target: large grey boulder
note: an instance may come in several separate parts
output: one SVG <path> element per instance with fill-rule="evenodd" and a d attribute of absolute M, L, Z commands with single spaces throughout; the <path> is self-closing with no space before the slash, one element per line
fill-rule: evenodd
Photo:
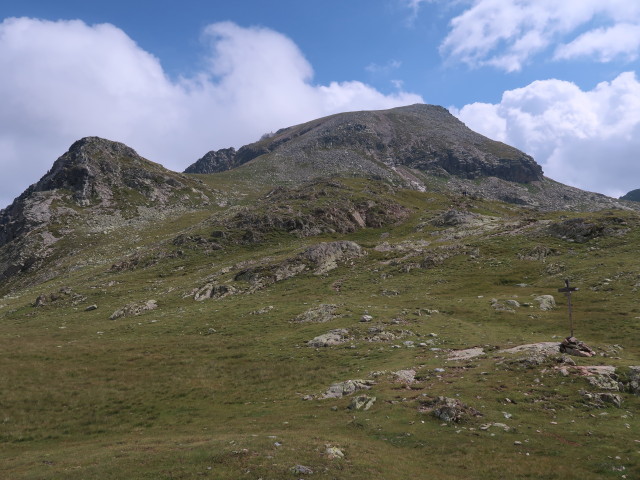
<path fill-rule="evenodd" d="M 538 303 L 540 310 L 546 311 L 554 309 L 556 306 L 555 298 L 551 295 L 540 295 L 533 300 Z"/>

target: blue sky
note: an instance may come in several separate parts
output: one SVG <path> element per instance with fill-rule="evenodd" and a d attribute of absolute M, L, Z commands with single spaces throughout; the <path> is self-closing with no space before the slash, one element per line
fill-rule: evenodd
<path fill-rule="evenodd" d="M 5 0 L 0 5 L 0 142 L 0 207 L 6 205 L 31 183 L 35 182 L 75 139 L 91 134 L 125 142 L 147 158 L 179 171 L 211 149 L 242 145 L 258 138 L 262 133 L 336 112 L 365 109 L 379 109 L 419 102 L 444 105 L 476 131 L 518 147 L 535 157 L 548 176 L 573 186 L 617 196 L 640 186 L 640 84 L 638 77 L 640 46 L 640 1 L 628 0 L 357 0 L 118 1 L 110 2 Z"/>

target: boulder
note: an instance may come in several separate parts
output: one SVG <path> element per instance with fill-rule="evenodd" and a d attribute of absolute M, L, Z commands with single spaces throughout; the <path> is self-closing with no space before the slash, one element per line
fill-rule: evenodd
<path fill-rule="evenodd" d="M 356 379 L 354 380 L 349 380 L 332 384 L 320 398 L 322 399 L 335 398 L 340 398 L 344 396 L 350 395 L 360 390 L 368 390 L 376 383 L 371 380 Z"/>
<path fill-rule="evenodd" d="M 221 285 L 217 285 L 210 283 L 208 283 L 196 291 L 193 298 L 197 301 L 201 301 L 209 299 L 219 299 L 237 293 L 237 289 L 233 286 Z"/>
<path fill-rule="evenodd" d="M 546 311 L 554 309 L 556 306 L 555 298 L 551 295 L 540 295 L 533 300 L 538 303 L 540 310 Z"/>
<path fill-rule="evenodd" d="M 360 395 L 355 397 L 354 397 L 350 404 L 348 408 L 352 410 L 369 410 L 376 400 L 376 397 L 365 395 Z"/>
<path fill-rule="evenodd" d="M 344 329 L 335 329 L 325 334 L 318 336 L 307 342 L 307 345 L 311 347 L 326 347 L 338 345 L 344 343 L 348 340 L 348 330 Z"/>
<path fill-rule="evenodd" d="M 610 404 L 615 406 L 620 409 L 622 405 L 622 397 L 618 394 L 611 393 L 607 392 L 603 393 L 594 393 L 582 390 L 580 393 L 583 398 L 590 404 L 595 407 L 600 408 Z"/>
<path fill-rule="evenodd" d="M 149 300 L 142 302 L 136 302 L 128 304 L 121 308 L 117 310 L 110 316 L 110 320 L 114 320 L 120 318 L 128 316 L 137 316 L 145 312 L 157 309 L 158 305 L 156 300 Z"/>
<path fill-rule="evenodd" d="M 468 349 L 463 350 L 451 351 L 447 359 L 450 360 L 467 360 L 478 357 L 484 355 L 484 350 L 479 347 Z"/>
<path fill-rule="evenodd" d="M 339 459 L 344 458 L 344 454 L 339 448 L 331 446 L 328 446 L 325 452 L 329 459 Z"/>
<path fill-rule="evenodd" d="M 292 473 L 297 474 L 306 475 L 310 475 L 314 473 L 312 469 L 306 466 L 302 465 L 295 465 L 290 469 Z"/>
<path fill-rule="evenodd" d="M 323 323 L 331 320 L 338 316 L 334 313 L 338 307 L 332 304 L 322 304 L 311 308 L 295 317 L 291 322 L 302 323 Z"/>
<path fill-rule="evenodd" d="M 414 382 L 415 380 L 416 371 L 412 369 L 408 369 L 404 370 L 400 370 L 392 373 L 396 380 L 405 383 L 409 384 Z"/>

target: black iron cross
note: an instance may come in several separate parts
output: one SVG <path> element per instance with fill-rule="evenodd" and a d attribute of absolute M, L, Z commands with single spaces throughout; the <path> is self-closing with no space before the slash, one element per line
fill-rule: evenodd
<path fill-rule="evenodd" d="M 568 301 L 568 305 L 570 325 L 570 337 L 574 336 L 573 322 L 572 317 L 571 293 L 578 290 L 578 287 L 571 287 L 568 279 L 565 279 L 565 288 L 558 289 L 558 292 L 563 293 L 567 296 Z"/>

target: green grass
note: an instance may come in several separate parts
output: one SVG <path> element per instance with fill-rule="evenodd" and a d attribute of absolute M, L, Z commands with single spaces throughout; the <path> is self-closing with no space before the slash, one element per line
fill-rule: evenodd
<path fill-rule="evenodd" d="M 308 465 L 319 479 L 487 478 L 634 478 L 639 476 L 639 397 L 623 392 L 623 408 L 590 408 L 578 391 L 592 388 L 583 377 L 559 375 L 553 361 L 529 370 L 500 364 L 503 355 L 495 348 L 563 338 L 568 334 L 566 301 L 557 291 L 568 277 L 580 290 L 573 296 L 577 336 L 603 353 L 614 343 L 623 347 L 616 356 L 576 360 L 579 365 L 640 365 L 638 286 L 640 231 L 636 214 L 625 213 L 631 229 L 626 235 L 598 238 L 580 245 L 551 237 L 535 223 L 513 235 L 511 227 L 475 232 L 458 240 L 442 238 L 442 229 L 428 225 L 418 232 L 415 227 L 451 207 L 451 198 L 426 193 L 397 191 L 359 179 L 340 180 L 355 199 L 371 189 L 379 199 L 397 201 L 413 212 L 403 224 L 304 238 L 273 231 L 262 244 L 230 244 L 213 253 L 190 248 L 182 257 L 163 257 L 151 265 L 121 272 L 110 271 L 111 264 L 136 251 L 144 257 L 177 250 L 172 241 L 181 231 L 207 234 L 226 212 L 218 206 L 119 232 L 89 237 L 82 229 L 59 245 L 61 255 L 50 261 L 62 274 L 47 282 L 16 291 L 0 299 L 0 460 L 7 479 L 85 479 L 298 478 L 289 470 L 296 464 Z M 240 262 L 276 263 L 319 241 L 354 240 L 369 250 L 368 254 L 319 277 L 307 272 L 252 293 L 196 303 L 188 293 L 228 266 L 232 271 L 220 275 L 221 283 L 231 282 Z M 302 400 L 305 395 L 320 395 L 332 382 L 414 367 L 420 380 L 408 388 L 383 374 L 369 393 L 378 399 L 369 412 L 346 410 L 352 398 Z M 442 395 L 457 398 L 482 412 L 483 417 L 452 426 L 419 412 L 420 401 Z M 494 202 L 477 202 L 472 207 L 473 212 L 510 219 L 556 220 L 560 215 L 523 211 Z M 490 299 L 530 302 L 540 294 L 553 294 L 559 307 L 546 313 L 534 307 L 521 307 L 514 313 L 494 311 Z M 338 305 L 338 318 L 324 324 L 295 324 L 289 320 L 320 302 Z M 307 340 L 335 328 L 348 328 L 356 340 L 334 348 L 307 348 Z M 463 248 L 433 268 L 404 268 L 440 246 L 461 244 Z M 129 302 L 156 299 L 160 308 L 136 317 L 107 320 L 113 311 Z M 86 299 L 76 305 L 67 299 L 38 309 L 31 305 L 39 294 L 56 292 L 65 285 Z M 413 334 L 391 343 L 369 343 L 362 339 L 371 325 L 382 325 L 389 331 L 410 330 Z M 384 240 L 392 244 L 422 240 L 430 242 L 424 251 L 408 257 L 408 252 L 378 252 L 372 249 Z M 460 362 L 446 362 L 446 350 L 485 346 L 487 357 Z M 518 259 L 518 253 L 542 244 L 560 252 L 543 262 Z M 222 191 L 247 188 L 223 178 L 202 176 L 203 181 Z M 427 348 L 392 348 L 406 340 L 435 342 Z M 482 423 L 507 422 L 512 431 L 478 429 Z M 326 445 L 339 446 L 346 458 L 328 459 Z M 551 262 L 565 265 L 560 274 L 546 272 Z M 249 206 L 261 197 L 252 191 L 242 202 Z M 275 308 L 260 316 L 251 313 L 270 304 Z M 365 311 L 374 317 L 372 324 L 358 321 Z M 596 213 L 581 216 L 599 219 L 606 214 Z M 479 250 L 475 259 L 464 252 Z M 93 303 L 98 310 L 83 311 Z"/>

